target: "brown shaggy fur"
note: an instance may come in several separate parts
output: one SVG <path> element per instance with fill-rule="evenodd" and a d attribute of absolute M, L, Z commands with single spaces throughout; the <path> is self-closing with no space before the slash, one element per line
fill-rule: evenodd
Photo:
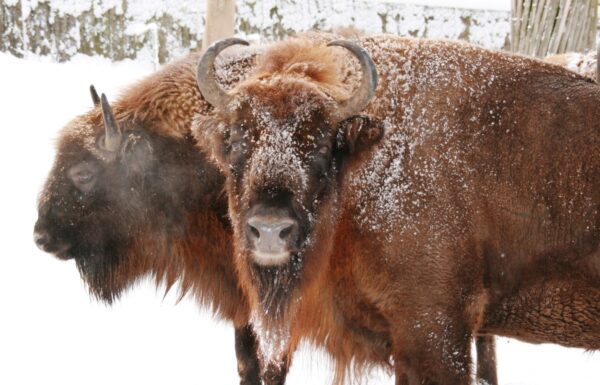
<path fill-rule="evenodd" d="M 314 63 L 320 56 L 296 51 L 301 43 L 290 42 L 290 51 L 279 45 L 272 58 L 266 53 L 263 68 L 277 70 L 272 75 L 262 72 L 234 88 L 238 109 L 199 117 L 207 132 L 196 132 L 201 147 L 213 153 L 224 171 L 230 166 L 222 152 L 233 123 L 243 126 L 246 148 L 238 172 L 226 172 L 230 214 L 234 223 L 236 266 L 255 312 L 263 307 L 243 237 L 242 220 L 253 202 L 253 192 L 267 182 L 292 188 L 293 198 L 308 206 L 314 197 L 321 203 L 310 211 L 317 219 L 310 229 L 311 245 L 305 252 L 298 284 L 287 297 L 292 348 L 303 338 L 327 349 L 337 361 L 339 380 L 350 365 L 389 364 L 392 356 L 398 384 L 470 384 L 470 337 L 479 332 L 516 337 L 531 342 L 548 342 L 600 350 L 598 294 L 600 269 L 597 253 L 600 236 L 600 187 L 597 180 L 600 173 L 600 111 L 600 87 L 564 69 L 523 57 L 506 55 L 459 43 L 378 36 L 360 40 L 377 65 L 381 84 L 366 112 L 372 122 L 384 124 L 385 134 L 382 142 L 346 157 L 338 179 L 330 179 L 325 195 L 315 194 L 317 182 L 310 177 L 304 190 L 295 187 L 315 140 L 340 138 L 328 115 L 337 97 L 328 92 L 341 88 L 320 80 L 335 62 Z M 277 148 L 277 138 L 293 156 L 271 164 L 267 158 L 278 158 L 278 152 L 256 157 L 267 147 Z M 276 136 L 277 129 L 293 134 L 294 141 L 286 142 L 287 135 Z M 300 128 L 283 124 L 285 116 L 300 123 Z M 267 315 L 261 321 L 282 327 Z M 304 75 L 296 73 L 299 68 L 308 69 Z"/>

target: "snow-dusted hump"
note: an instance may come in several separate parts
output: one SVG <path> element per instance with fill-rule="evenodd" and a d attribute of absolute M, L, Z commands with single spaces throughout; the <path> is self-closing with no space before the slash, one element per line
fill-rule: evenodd
<path fill-rule="evenodd" d="M 506 107 L 514 102 L 503 98 L 495 99 L 495 89 L 503 89 L 513 83 L 527 82 L 529 77 L 552 72 L 577 79 L 578 76 L 530 58 L 491 51 L 464 43 L 441 40 L 426 40 L 379 36 L 361 40 L 376 62 L 381 84 L 376 97 L 365 112 L 383 119 L 385 127 L 384 139 L 363 166 L 346 179 L 351 192 L 348 196 L 348 206 L 357 208 L 358 219 L 375 232 L 386 233 L 394 229 L 401 230 L 411 227 L 410 218 L 431 203 L 431 199 L 438 193 L 438 178 L 443 175 L 449 163 L 468 172 L 469 165 L 460 166 L 469 156 L 469 148 L 461 146 L 465 135 L 476 137 L 497 128 L 490 120 L 495 117 Z M 464 175 L 456 175 L 456 184 L 461 187 L 464 182 Z M 430 156 L 423 156 L 423 151 L 427 151 Z"/>

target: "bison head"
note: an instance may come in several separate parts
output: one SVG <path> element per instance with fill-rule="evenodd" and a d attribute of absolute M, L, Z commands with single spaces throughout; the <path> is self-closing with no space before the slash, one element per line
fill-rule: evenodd
<path fill-rule="evenodd" d="M 361 82 L 349 98 L 339 70 L 339 60 L 345 60 L 338 49 L 299 40 L 277 45 L 260 60 L 253 76 L 237 85 L 231 92 L 225 92 L 215 81 L 213 62 L 220 51 L 233 44 L 248 44 L 238 39 L 228 39 L 215 44 L 205 53 L 198 66 L 198 85 L 205 99 L 216 108 L 213 114 L 200 117 L 197 123 L 204 127 L 196 135 L 201 147 L 210 152 L 225 175 L 229 198 L 229 209 L 234 228 L 237 255 L 236 262 L 243 282 L 250 282 L 248 293 L 251 299 L 260 303 L 264 312 L 272 319 L 285 315 L 292 292 L 307 284 L 325 270 L 335 222 L 339 177 L 345 160 L 357 154 L 379 139 L 382 134 L 381 125 L 360 114 L 373 96 L 377 81 L 374 63 L 363 49 L 348 41 L 335 41 L 327 45 L 344 47 L 358 59 L 362 69 Z"/>
<path fill-rule="evenodd" d="M 209 203 L 198 198 L 203 196 L 207 198 L 219 190 L 222 179 L 216 168 L 206 161 L 195 149 L 192 138 L 174 138 L 157 135 L 149 129 L 147 124 L 128 117 L 123 110 L 118 123 L 105 96 L 99 98 L 92 87 L 92 94 L 96 108 L 89 113 L 74 119 L 64 130 L 59 140 L 55 162 L 39 199 L 38 218 L 34 230 L 34 240 L 41 249 L 63 259 L 74 259 L 83 277 L 96 297 L 110 302 L 127 286 L 152 268 L 153 259 L 160 259 L 158 254 L 169 252 L 162 247 L 177 235 L 185 236 L 186 216 L 198 206 Z"/>

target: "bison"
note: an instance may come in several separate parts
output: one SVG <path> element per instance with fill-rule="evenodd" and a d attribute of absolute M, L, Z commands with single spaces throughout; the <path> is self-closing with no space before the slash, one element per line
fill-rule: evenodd
<path fill-rule="evenodd" d="M 232 321 L 235 328 L 235 345 L 241 384 L 260 385 L 255 336 L 248 322 L 248 305 L 236 279 L 231 256 L 231 228 L 226 216 L 226 202 L 222 194 L 223 176 L 196 148 L 190 133 L 192 116 L 209 108 L 197 90 L 195 68 L 200 54 L 194 53 L 181 60 L 165 67 L 129 89 L 111 107 L 104 95 L 100 98 L 92 86 L 91 90 L 95 108 L 70 122 L 60 135 L 55 163 L 40 196 L 38 218 L 34 231 L 35 241 L 40 248 L 62 259 L 74 259 L 82 277 L 95 297 L 110 303 L 140 278 L 150 275 L 168 288 L 180 279 L 182 296 L 189 291 L 200 304 L 210 306 L 219 317 Z M 219 69 L 228 81 L 251 68 L 254 52 L 245 51 L 224 60 Z M 264 384 L 282 383 L 285 377 L 285 365 L 280 371 Z"/>
<path fill-rule="evenodd" d="M 226 92 L 216 82 L 212 65 L 220 50 L 240 40 L 222 41 L 206 52 L 198 67 L 199 87 L 206 100 L 216 108 L 197 117 L 195 134 L 202 150 L 209 153 L 224 174 L 234 238 L 234 260 L 241 283 L 249 299 L 263 359 L 278 359 L 280 353 L 304 338 L 326 347 L 343 368 L 351 362 L 391 356 L 397 384 L 469 384 L 471 363 L 469 343 L 473 334 L 505 335 L 531 342 L 548 342 L 591 349 L 600 349 L 600 263 L 597 252 L 600 235 L 600 152 L 600 88 L 590 80 L 559 67 L 528 58 L 500 53 L 461 43 L 383 36 L 362 37 L 357 44 L 342 40 L 325 46 L 302 40 L 283 41 L 261 56 L 253 74 Z M 344 81 L 347 53 L 336 46 L 343 47 L 359 60 L 361 76 L 353 92 Z M 348 329 L 361 338 L 349 339 Z"/>

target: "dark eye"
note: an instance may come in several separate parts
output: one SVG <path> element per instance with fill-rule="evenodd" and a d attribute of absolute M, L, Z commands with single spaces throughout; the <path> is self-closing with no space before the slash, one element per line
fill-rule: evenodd
<path fill-rule="evenodd" d="M 327 145 L 322 145 L 318 150 L 318 154 L 321 155 L 325 156 L 329 154 L 330 150 L 330 147 Z"/>
<path fill-rule="evenodd" d="M 80 171 L 80 172 L 74 175 L 73 176 L 74 181 L 78 184 L 85 184 L 89 183 L 93 180 L 94 176 L 93 172 L 87 171 Z"/>
<path fill-rule="evenodd" d="M 230 154 L 236 155 L 242 152 L 244 148 L 243 143 L 240 141 L 235 141 L 230 144 Z"/>
<path fill-rule="evenodd" d="M 74 166 L 69 169 L 67 174 L 72 183 L 81 191 L 85 193 L 89 192 L 93 187 L 95 183 L 98 171 L 98 167 L 92 163 L 84 161 Z"/>

